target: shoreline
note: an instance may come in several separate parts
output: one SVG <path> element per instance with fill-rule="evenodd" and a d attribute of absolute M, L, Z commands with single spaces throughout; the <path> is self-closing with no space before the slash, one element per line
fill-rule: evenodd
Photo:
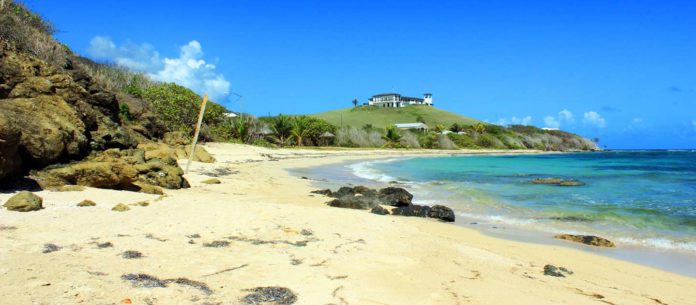
<path fill-rule="evenodd" d="M 569 233 L 562 231 L 555 232 L 545 231 L 537 228 L 521 226 L 501 221 L 494 222 L 483 215 L 477 218 L 463 215 L 455 210 L 457 221 L 453 224 L 460 227 L 471 229 L 491 237 L 513 241 L 564 247 L 589 253 L 617 259 L 659 269 L 665 271 L 696 278 L 696 253 L 677 249 L 662 249 L 644 245 L 626 244 L 621 244 L 616 248 L 609 248 L 591 247 L 586 245 L 559 240 L 552 237 L 556 234 Z M 402 160 L 416 158 L 443 157 L 438 155 L 434 156 L 411 155 L 413 156 L 406 156 L 352 160 L 339 162 L 334 164 L 327 164 L 311 167 L 302 171 L 295 169 L 289 171 L 295 176 L 309 175 L 316 174 L 320 179 L 309 179 L 315 182 L 316 188 L 338 188 L 347 185 L 364 185 L 378 188 L 395 186 L 385 181 L 377 180 L 356 175 L 352 166 L 371 162 L 388 162 L 392 160 Z M 336 177 L 327 178 L 322 176 L 325 172 L 317 172 L 312 169 L 336 169 L 342 175 L 350 175 L 349 179 L 342 179 L 340 184 L 332 180 Z M 418 194 L 412 190 L 413 186 L 409 181 L 395 185 L 409 189 L 414 195 L 414 201 L 419 201 Z M 426 205 L 439 204 L 448 205 L 448 202 L 436 202 L 428 200 Z M 345 173 L 336 168 L 351 168 L 344 169 Z M 499 155 L 494 152 L 486 155 Z"/>
<path fill-rule="evenodd" d="M 326 198 L 311 195 L 312 181 L 293 176 L 288 170 L 354 160 L 413 155 L 452 155 L 452 151 L 435 152 L 376 150 L 325 151 L 296 149 L 272 149 L 234 144 L 211 143 L 204 146 L 218 161 L 212 164 L 194 162 L 187 177 L 192 188 L 165 191 L 165 196 L 89 188 L 81 192 L 37 192 L 44 200 L 45 210 L 28 213 L 0 211 L 0 244 L 3 249 L 0 259 L 0 280 L 7 303 L 117 303 L 127 298 L 138 304 L 150 303 L 157 304 L 218 302 L 233 303 L 248 293 L 245 289 L 272 286 L 287 287 L 297 295 L 297 304 L 549 304 L 595 304 L 599 301 L 615 304 L 696 304 L 696 279 L 628 262 L 558 246 L 533 244 L 491 237 L 472 229 L 420 218 L 372 215 L 367 211 L 332 208 L 325 205 Z M 174 284 L 159 288 L 133 287 L 122 275 L 141 273 L 162 279 L 184 278 L 206 284 L 212 291 L 209 295 L 190 285 Z M 545 276 L 542 271 L 546 263 L 568 268 L 575 273 L 563 278 Z M 135 202 L 146 199 L 151 205 L 120 213 L 109 210 L 118 202 Z M 139 259 L 124 259 L 119 254 L 128 250 L 141 251 L 144 256 Z M 84 198 L 97 201 L 97 207 L 79 208 L 74 205 Z M 41 250 L 45 243 L 55 243 L 61 250 L 45 254 Z M 215 175 L 223 183 L 211 185 L 200 182 Z M 227 241 L 229 246 L 216 248 L 205 246 L 215 241 Z M 100 249 L 94 243 L 113 242 L 113 247 Z M 2 193 L 0 198 L 3 202 L 12 194 Z"/>

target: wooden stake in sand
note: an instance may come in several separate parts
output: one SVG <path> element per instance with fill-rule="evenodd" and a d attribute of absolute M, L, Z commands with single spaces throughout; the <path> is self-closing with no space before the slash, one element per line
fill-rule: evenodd
<path fill-rule="evenodd" d="M 194 136 L 192 141 L 192 145 L 190 153 L 188 162 L 185 170 L 185 174 L 187 174 L 189 169 L 189 167 L 195 155 L 195 146 L 196 146 L 203 118 L 208 98 L 207 93 L 204 95 L 199 114 L 197 124 L 195 130 Z"/>

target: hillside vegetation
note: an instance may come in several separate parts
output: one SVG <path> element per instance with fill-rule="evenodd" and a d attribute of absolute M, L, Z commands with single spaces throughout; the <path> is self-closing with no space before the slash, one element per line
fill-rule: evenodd
<path fill-rule="evenodd" d="M 344 126 L 361 127 L 366 125 L 370 125 L 376 128 L 386 128 L 397 123 L 402 123 L 425 122 L 431 129 L 440 124 L 449 126 L 455 123 L 470 125 L 481 123 L 478 120 L 429 106 L 421 105 L 413 105 L 401 108 L 385 108 L 373 106 L 360 106 L 319 113 L 310 115 L 310 116 L 322 119 L 336 126 L 340 127 Z"/>

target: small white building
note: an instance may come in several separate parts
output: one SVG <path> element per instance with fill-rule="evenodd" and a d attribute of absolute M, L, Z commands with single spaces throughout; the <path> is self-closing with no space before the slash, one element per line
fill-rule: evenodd
<path fill-rule="evenodd" d="M 549 131 L 558 131 L 561 129 L 557 128 L 553 128 L 546 127 L 542 128 L 542 130 Z"/>
<path fill-rule="evenodd" d="M 411 105 L 427 105 L 431 106 L 433 105 L 431 93 L 425 93 L 423 98 L 409 97 L 403 96 L 397 93 L 385 93 L 375 95 L 368 100 L 368 105 L 372 105 L 380 107 L 392 108 L 396 108 Z"/>
<path fill-rule="evenodd" d="M 412 129 L 420 131 L 426 131 L 428 130 L 428 126 L 426 124 L 418 122 L 419 123 L 396 123 L 395 125 L 397 129 L 408 130 L 412 130 Z"/>

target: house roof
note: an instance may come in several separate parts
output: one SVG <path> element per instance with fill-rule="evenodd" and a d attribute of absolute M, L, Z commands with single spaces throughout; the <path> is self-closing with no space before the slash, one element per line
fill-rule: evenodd
<path fill-rule="evenodd" d="M 394 125 L 398 128 L 410 129 L 412 128 L 416 129 L 417 128 L 426 128 L 427 130 L 428 126 L 426 124 L 418 122 L 419 123 L 397 123 Z"/>
<path fill-rule="evenodd" d="M 373 97 L 392 96 L 401 96 L 400 94 L 396 93 L 383 93 L 379 94 L 373 95 Z"/>

